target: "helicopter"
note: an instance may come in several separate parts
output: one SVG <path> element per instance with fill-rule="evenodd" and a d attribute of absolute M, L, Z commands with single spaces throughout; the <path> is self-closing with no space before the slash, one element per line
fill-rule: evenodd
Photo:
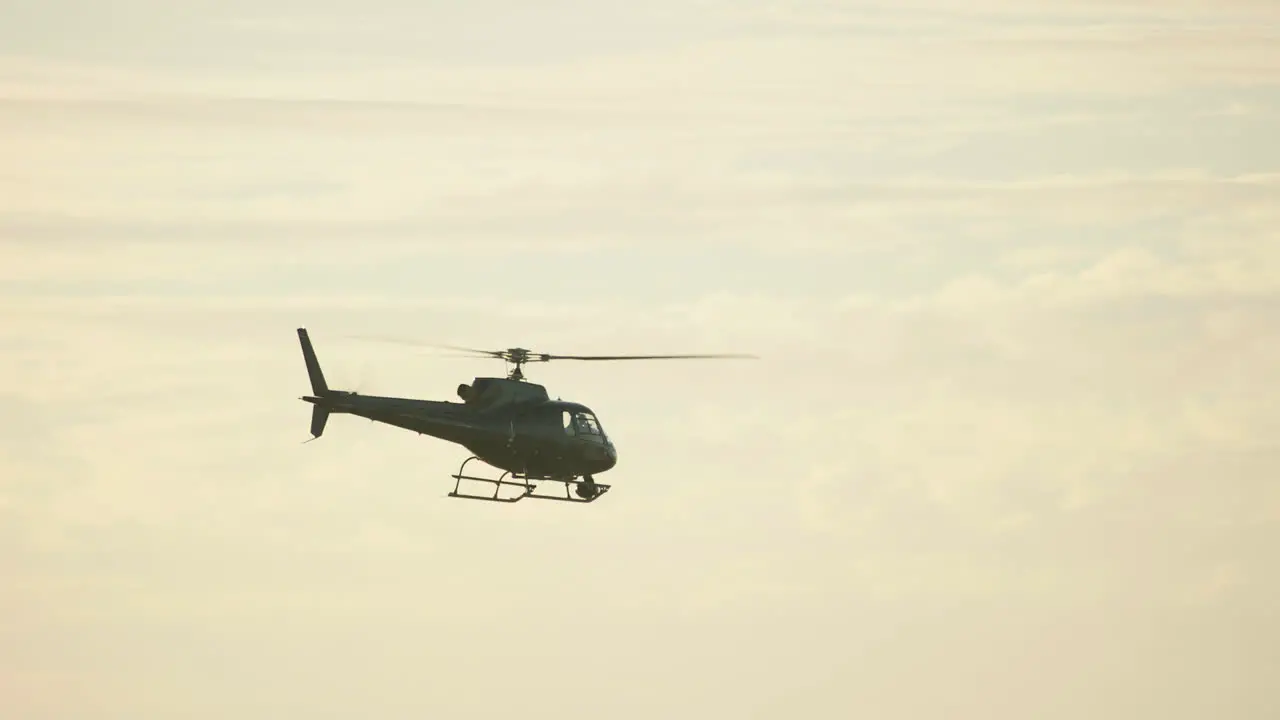
<path fill-rule="evenodd" d="M 593 356 L 535 353 L 523 348 L 488 350 L 441 346 L 484 357 L 501 359 L 513 367 L 505 377 L 475 377 L 471 384 L 458 384 L 456 392 L 462 402 L 362 395 L 355 392 L 331 389 L 327 384 L 307 330 L 299 327 L 297 331 L 313 394 L 298 398 L 312 405 L 310 442 L 321 437 L 331 414 L 350 414 L 459 445 L 472 453 L 450 477 L 457 482 L 449 497 L 512 503 L 526 498 L 592 503 L 612 487 L 594 478 L 616 466 L 618 453 L 593 410 L 581 403 L 551 399 L 545 386 L 526 381 L 521 367 L 527 363 L 560 360 L 598 361 L 660 359 L 755 358 L 740 354 L 636 355 Z M 503 471 L 497 479 L 463 473 L 473 460 Z M 462 481 L 493 485 L 492 495 L 463 491 Z M 564 495 L 536 492 L 539 482 L 563 483 Z M 516 494 L 502 494 L 503 489 L 516 490 Z"/>

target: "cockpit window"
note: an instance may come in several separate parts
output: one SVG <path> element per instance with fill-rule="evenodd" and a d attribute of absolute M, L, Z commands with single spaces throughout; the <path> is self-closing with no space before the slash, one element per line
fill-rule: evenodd
<path fill-rule="evenodd" d="M 575 420 L 574 424 L 579 435 L 602 435 L 598 421 L 591 413 L 579 412 L 575 416 Z"/>
<path fill-rule="evenodd" d="M 573 415 L 567 411 L 562 411 L 562 422 L 566 434 L 573 435 L 575 434 L 575 423 Z"/>

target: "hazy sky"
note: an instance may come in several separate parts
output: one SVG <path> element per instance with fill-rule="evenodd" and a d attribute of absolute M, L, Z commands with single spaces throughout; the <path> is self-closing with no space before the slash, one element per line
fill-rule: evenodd
<path fill-rule="evenodd" d="M 1258 720 L 1280 716 L 1280 401 L 1280 5 L 1273 0 L 1096 0 L 616 1 L 46 0 L 0 5 L 0 715 L 13 720 L 399 718 Z M 468 503 L 444 497 L 465 450 L 345 416 L 318 441 L 307 445 L 308 386 L 294 328 L 308 326 L 332 386 L 450 400 L 457 384 L 504 368 L 344 338 L 386 332 L 425 341 L 563 352 L 758 352 L 760 362 L 533 365 L 528 374 L 555 394 L 591 405 L 620 449 L 613 492 L 594 505 Z"/>

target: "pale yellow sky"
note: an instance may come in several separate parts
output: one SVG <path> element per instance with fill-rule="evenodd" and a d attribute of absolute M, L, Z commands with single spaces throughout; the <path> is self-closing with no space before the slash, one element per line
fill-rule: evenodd
<path fill-rule="evenodd" d="M 1260 720 L 1279 715 L 1280 404 L 1273 389 L 1280 345 L 1280 5 L 1270 0 L 856 0 L 848 2 L 513 2 L 47 0 L 0 12 L 0 571 L 0 715 L 17 720 L 369 718 L 754 718 Z M 613 492 L 592 506 L 471 504 L 444 497 L 463 449 L 342 416 L 311 444 L 296 326 L 309 327 L 332 386 L 448 400 L 457 384 L 503 368 L 344 338 L 387 332 L 426 341 L 564 352 L 755 351 L 760 362 L 539 365 L 528 370 L 554 394 L 591 405 L 620 449 Z"/>

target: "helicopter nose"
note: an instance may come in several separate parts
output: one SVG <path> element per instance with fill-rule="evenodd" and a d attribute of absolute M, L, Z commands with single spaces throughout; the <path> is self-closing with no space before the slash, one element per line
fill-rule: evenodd
<path fill-rule="evenodd" d="M 605 456 L 606 470 L 615 467 L 617 460 L 617 453 L 614 446 L 611 442 L 606 444 L 605 449 Z"/>

